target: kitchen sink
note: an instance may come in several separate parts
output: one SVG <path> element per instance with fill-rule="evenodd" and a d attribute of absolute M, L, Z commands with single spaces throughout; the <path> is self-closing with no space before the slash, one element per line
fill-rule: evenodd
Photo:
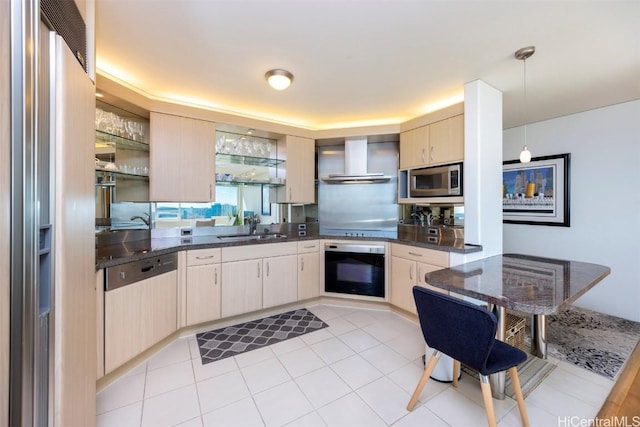
<path fill-rule="evenodd" d="M 282 238 L 286 238 L 287 236 L 286 234 L 276 233 L 267 233 L 263 234 L 255 235 L 256 238 L 260 240 L 278 239 Z"/>
<path fill-rule="evenodd" d="M 218 238 L 224 241 L 237 241 L 260 240 L 273 240 L 286 238 L 287 236 L 286 234 L 278 233 L 269 233 L 253 234 L 243 233 L 241 234 L 219 235 Z"/>

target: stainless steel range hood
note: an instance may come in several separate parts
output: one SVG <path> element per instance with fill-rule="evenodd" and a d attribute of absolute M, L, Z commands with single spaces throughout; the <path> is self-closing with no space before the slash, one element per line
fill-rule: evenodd
<path fill-rule="evenodd" d="M 358 183 L 381 183 L 390 181 L 392 177 L 381 172 L 368 172 L 368 168 L 367 137 L 351 137 L 345 139 L 345 149 L 344 170 L 344 174 L 330 174 L 324 177 L 319 178 L 325 182 L 335 184 Z"/>

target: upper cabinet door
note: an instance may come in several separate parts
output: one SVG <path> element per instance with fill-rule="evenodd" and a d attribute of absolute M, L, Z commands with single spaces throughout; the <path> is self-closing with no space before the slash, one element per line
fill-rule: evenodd
<path fill-rule="evenodd" d="M 315 141 L 312 139 L 294 136 L 286 136 L 285 142 L 286 158 L 286 186 L 278 191 L 278 202 L 283 203 L 315 203 L 315 189 L 314 185 L 315 159 Z"/>
<path fill-rule="evenodd" d="M 214 200 L 215 180 L 215 123 L 180 116 L 151 112 L 150 119 L 150 200 L 155 201 L 188 202 L 210 202 Z"/>
<path fill-rule="evenodd" d="M 464 160 L 464 115 L 458 115 L 438 122 L 432 123 L 429 127 L 429 140 L 430 144 L 429 153 L 429 164 L 439 164 L 462 161 Z"/>
<path fill-rule="evenodd" d="M 427 165 L 429 160 L 429 141 L 430 135 L 429 130 L 429 126 L 423 126 L 401 133 L 400 136 L 400 169 L 405 169 Z"/>
<path fill-rule="evenodd" d="M 464 157 L 464 115 L 458 115 L 404 132 L 400 134 L 400 169 L 405 169 L 463 161 Z"/>

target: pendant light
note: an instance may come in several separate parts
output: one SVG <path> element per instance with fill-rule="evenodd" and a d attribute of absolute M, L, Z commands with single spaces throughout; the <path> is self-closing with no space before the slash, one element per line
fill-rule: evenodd
<path fill-rule="evenodd" d="M 528 46 L 517 50 L 515 53 L 515 58 L 523 61 L 524 67 L 524 85 L 523 83 L 524 89 L 524 146 L 520 154 L 520 163 L 526 163 L 530 162 L 531 158 L 531 153 L 528 149 L 527 144 L 527 100 L 526 77 L 526 60 L 530 57 L 535 53 L 535 46 Z"/>

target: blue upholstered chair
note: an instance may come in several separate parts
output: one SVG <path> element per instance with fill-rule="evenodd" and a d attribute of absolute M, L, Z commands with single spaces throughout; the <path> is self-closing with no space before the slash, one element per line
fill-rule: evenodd
<path fill-rule="evenodd" d="M 497 324 L 496 316 L 486 309 L 465 301 L 423 287 L 413 286 L 413 292 L 422 331 L 427 345 L 435 351 L 429 360 L 407 407 L 409 411 L 413 409 L 441 354 L 446 354 L 455 360 L 453 385 L 457 387 L 457 371 L 459 363 L 463 363 L 478 372 L 489 426 L 496 426 L 496 421 L 488 375 L 507 370 L 511 378 L 523 425 L 529 426 L 526 410 L 516 367 L 527 359 L 526 353 L 506 343 L 495 339 Z"/>

